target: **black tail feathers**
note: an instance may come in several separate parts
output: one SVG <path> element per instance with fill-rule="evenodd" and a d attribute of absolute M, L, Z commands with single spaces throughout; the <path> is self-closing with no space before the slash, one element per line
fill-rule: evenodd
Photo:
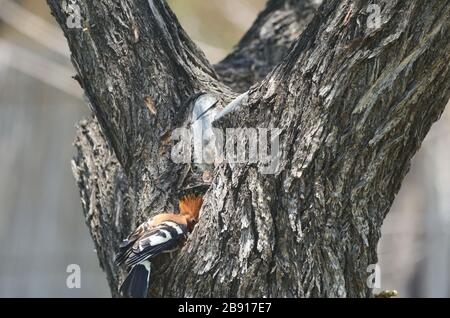
<path fill-rule="evenodd" d="M 123 296 L 134 298 L 146 298 L 148 293 L 149 281 L 151 269 L 149 260 L 145 262 L 135 265 L 128 274 L 125 280 L 120 287 L 119 291 L 121 292 Z"/>

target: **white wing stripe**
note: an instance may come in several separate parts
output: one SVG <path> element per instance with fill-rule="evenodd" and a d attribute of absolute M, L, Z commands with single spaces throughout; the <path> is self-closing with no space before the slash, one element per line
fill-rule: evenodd
<path fill-rule="evenodd" d="M 169 232 L 169 235 L 165 237 L 155 234 L 148 237 L 144 239 L 139 242 L 139 250 L 142 251 L 147 247 L 149 245 L 153 247 L 157 245 L 162 244 L 172 239 Z"/>
<path fill-rule="evenodd" d="M 178 234 L 183 234 L 183 231 L 179 224 L 176 223 L 171 221 L 164 221 L 166 222 L 162 222 L 161 224 L 165 224 L 173 228 L 177 231 Z"/>

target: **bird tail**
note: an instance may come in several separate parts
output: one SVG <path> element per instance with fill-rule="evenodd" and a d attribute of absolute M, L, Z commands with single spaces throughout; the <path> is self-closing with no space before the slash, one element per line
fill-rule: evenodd
<path fill-rule="evenodd" d="M 196 219 L 198 219 L 199 213 L 200 210 L 203 203 L 203 199 L 202 196 L 188 195 L 184 197 L 179 201 L 179 209 L 181 214 L 187 214 L 195 218 Z"/>
<path fill-rule="evenodd" d="M 149 261 L 145 261 L 134 266 L 128 274 L 125 280 L 122 284 L 119 289 L 122 295 L 133 298 L 147 298 L 151 268 L 151 264 Z"/>

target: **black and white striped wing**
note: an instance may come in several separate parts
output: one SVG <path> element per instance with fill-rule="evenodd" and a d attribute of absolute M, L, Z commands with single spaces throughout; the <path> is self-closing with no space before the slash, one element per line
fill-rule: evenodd
<path fill-rule="evenodd" d="M 130 255 L 132 251 L 132 247 L 138 239 L 142 236 L 147 232 L 151 230 L 152 226 L 151 225 L 151 220 L 148 221 L 143 223 L 132 232 L 127 238 L 123 240 L 119 247 L 119 251 L 117 255 L 116 254 L 115 263 L 116 265 L 120 265 L 124 263 L 125 261 Z"/>
<path fill-rule="evenodd" d="M 172 250 L 178 247 L 179 243 L 187 237 L 187 229 L 186 225 L 177 223 L 173 221 L 164 221 L 147 232 L 134 243 L 126 260 L 126 264 L 131 267 L 145 260 L 153 258 L 163 252 Z"/>

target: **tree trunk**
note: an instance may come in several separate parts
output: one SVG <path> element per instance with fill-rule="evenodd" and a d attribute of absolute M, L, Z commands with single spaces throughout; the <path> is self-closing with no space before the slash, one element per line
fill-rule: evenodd
<path fill-rule="evenodd" d="M 96 117 L 80 125 L 73 168 L 80 190 L 86 219 L 114 297 L 124 272 L 113 265 L 114 254 L 120 241 L 139 223 L 152 215 L 175 208 L 187 175 L 194 174 L 186 164 L 176 164 L 171 158 L 171 133 L 190 119 L 192 96 L 202 91 L 214 96 L 222 108 L 234 100 L 240 92 L 247 91 L 234 110 L 216 122 L 217 128 L 276 128 L 280 130 L 279 145 L 282 156 L 273 173 L 263 172 L 263 163 L 223 163 L 215 165 L 212 181 L 206 190 L 200 221 L 184 247 L 172 260 L 162 259 L 153 263 L 150 296 L 205 297 L 247 296 L 268 297 L 370 297 L 372 292 L 367 284 L 368 266 L 377 263 L 376 250 L 382 223 L 409 168 L 410 161 L 433 123 L 438 119 L 449 99 L 450 25 L 450 1 L 392 0 L 364 1 L 328 0 L 314 13 L 316 0 L 271 0 L 231 55 L 213 68 L 181 28 L 175 16 L 163 0 L 136 1 L 124 0 L 79 1 L 83 29 L 69 29 L 66 24 L 68 14 L 59 0 L 48 0 L 51 10 L 67 37 L 80 82 Z M 374 28 L 371 13 L 373 3 L 381 9 L 381 24 Z"/>

